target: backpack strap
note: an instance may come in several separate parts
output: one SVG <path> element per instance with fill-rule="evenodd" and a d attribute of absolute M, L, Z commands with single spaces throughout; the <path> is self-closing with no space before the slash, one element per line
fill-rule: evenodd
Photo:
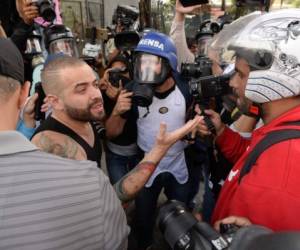
<path fill-rule="evenodd" d="M 267 149 L 273 145 L 278 143 L 284 141 L 292 139 L 300 138 L 300 129 L 281 129 L 279 130 L 273 131 L 267 134 L 254 148 L 250 153 L 247 158 L 241 170 L 239 178 L 239 183 L 240 183 L 243 177 L 250 172 L 253 166 L 261 154 Z M 284 123 L 287 125 L 295 125 L 300 126 L 300 120 L 295 122 Z"/>

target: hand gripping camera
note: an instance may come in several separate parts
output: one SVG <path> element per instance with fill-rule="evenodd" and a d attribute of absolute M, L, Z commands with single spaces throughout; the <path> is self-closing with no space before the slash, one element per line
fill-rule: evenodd
<path fill-rule="evenodd" d="M 45 20 L 52 23 L 56 17 L 55 9 L 54 8 L 55 6 L 52 0 L 34 0 L 32 1 L 38 8 L 38 10 L 41 17 Z"/>
<path fill-rule="evenodd" d="M 159 227 L 171 249 L 178 250 L 240 250 L 295 250 L 300 248 L 300 232 L 284 232 L 274 233 L 268 228 L 256 225 L 253 225 L 240 228 L 234 225 L 229 224 L 221 226 L 220 233 L 216 231 L 207 223 L 197 221 L 193 215 L 187 211 L 184 205 L 180 202 L 172 200 L 174 201 L 169 201 L 161 207 L 158 216 L 158 223 Z"/>

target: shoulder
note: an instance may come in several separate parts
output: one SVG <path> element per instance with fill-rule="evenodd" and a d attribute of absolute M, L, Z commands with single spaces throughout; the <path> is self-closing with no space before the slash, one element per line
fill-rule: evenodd
<path fill-rule="evenodd" d="M 188 82 L 185 78 L 183 78 L 179 73 L 175 72 L 177 73 L 173 73 L 173 78 L 175 81 L 175 83 L 178 88 L 184 97 L 186 101 L 187 105 L 188 108 L 192 103 L 193 98 L 191 94 Z"/>
<path fill-rule="evenodd" d="M 74 140 L 70 137 L 66 135 L 57 132 L 51 131 L 43 131 L 39 133 L 34 135 L 34 136 L 31 140 L 33 144 L 34 144 L 43 151 L 49 153 L 50 153 L 66 158 L 80 160 L 86 160 L 87 158 L 86 154 L 80 145 Z"/>

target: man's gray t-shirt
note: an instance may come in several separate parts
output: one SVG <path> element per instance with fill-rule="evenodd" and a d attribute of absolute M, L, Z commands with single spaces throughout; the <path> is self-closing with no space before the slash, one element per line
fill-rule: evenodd
<path fill-rule="evenodd" d="M 79 249 L 105 249 L 110 250 L 127 248 L 127 237 L 129 232 L 124 211 L 108 179 L 102 171 L 98 169 L 95 163 L 88 161 L 77 161 L 63 158 L 40 151 L 24 137 L 16 131 L 0 132 L 0 249 L 6 250 L 13 249 L 23 250 L 62 249 L 74 250 Z"/>

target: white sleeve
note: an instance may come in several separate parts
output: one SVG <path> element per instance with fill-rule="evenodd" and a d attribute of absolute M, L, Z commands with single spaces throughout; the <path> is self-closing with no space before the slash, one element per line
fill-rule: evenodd
<path fill-rule="evenodd" d="M 170 36 L 171 38 L 174 42 L 177 49 L 177 55 L 178 69 L 179 71 L 181 67 L 181 63 L 193 63 L 195 59 L 195 57 L 193 53 L 189 50 L 187 45 L 185 32 L 184 25 L 184 21 L 182 22 L 177 22 L 173 20 L 170 31 Z"/>

